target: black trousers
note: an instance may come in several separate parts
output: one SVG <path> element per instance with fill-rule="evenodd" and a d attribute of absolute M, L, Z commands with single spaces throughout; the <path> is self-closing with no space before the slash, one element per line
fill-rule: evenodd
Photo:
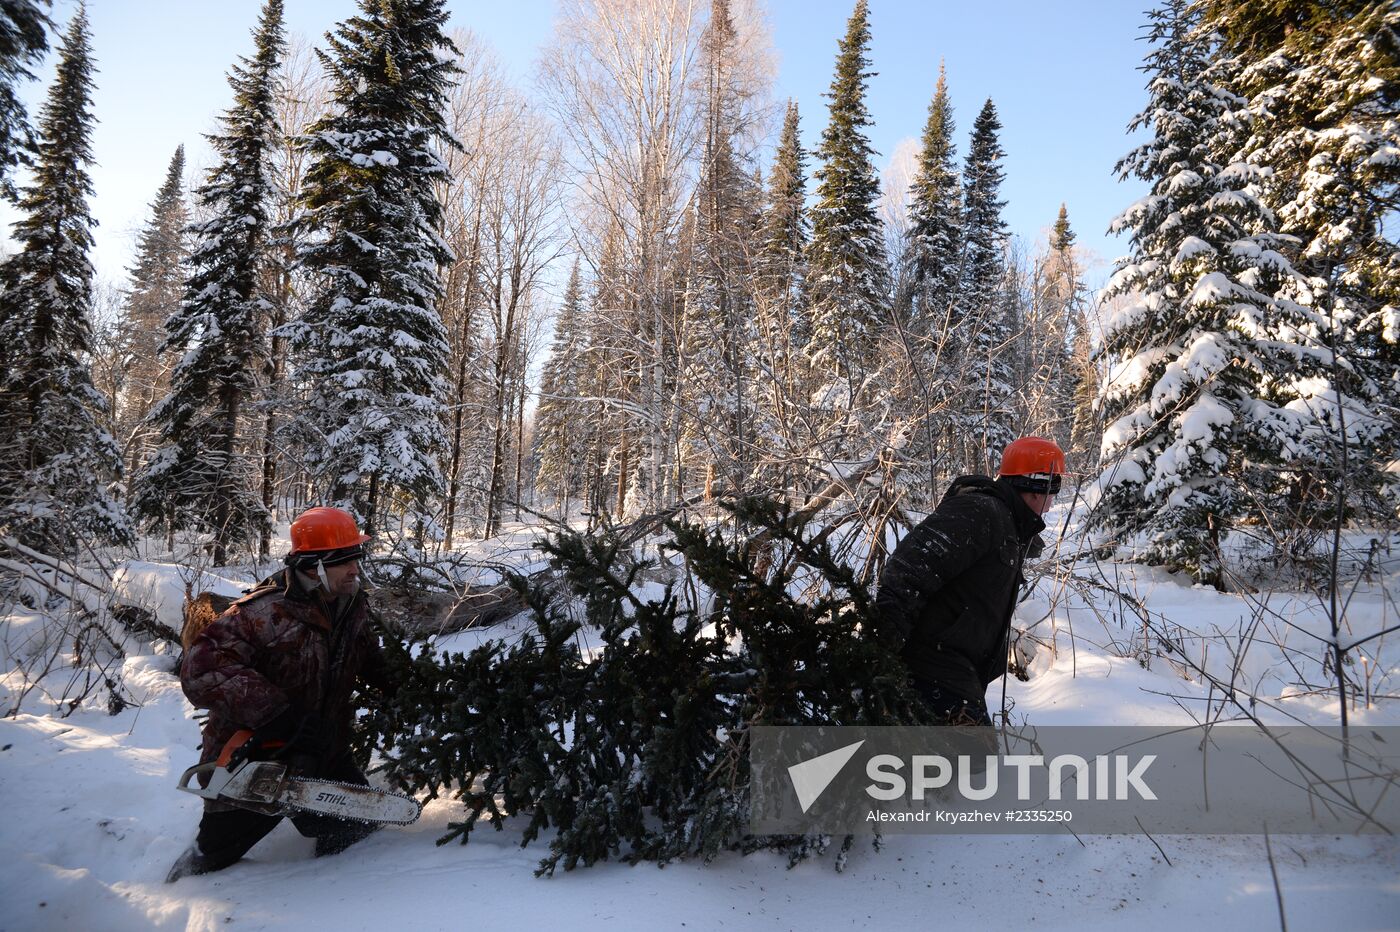
<path fill-rule="evenodd" d="M 927 725 L 990 726 L 992 722 L 984 698 L 969 698 L 953 693 L 935 682 L 916 678 L 911 679 L 911 684 L 927 709 L 930 715 Z"/>
<path fill-rule="evenodd" d="M 207 871 L 220 870 L 238 861 L 259 841 L 274 829 L 283 817 L 266 815 L 246 810 L 218 805 L 206 808 L 200 823 L 196 840 L 200 853 L 204 856 Z M 378 830 L 381 826 L 308 813 L 289 817 L 300 835 L 316 838 L 315 853 L 317 857 L 337 853 Z M 368 781 L 347 755 L 333 766 L 317 773 L 318 777 L 341 782 L 367 785 Z"/>

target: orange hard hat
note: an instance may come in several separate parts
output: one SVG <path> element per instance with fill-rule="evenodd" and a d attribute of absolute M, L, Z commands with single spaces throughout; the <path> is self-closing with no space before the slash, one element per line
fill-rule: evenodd
<path fill-rule="evenodd" d="M 1044 438 L 1031 436 L 1017 439 L 1008 444 L 1003 453 L 998 476 L 1019 477 L 1024 481 L 1016 484 L 1018 488 L 1025 486 L 1027 491 L 1057 492 L 1060 485 L 1060 478 L 1066 471 L 1066 459 L 1063 451 L 1054 441 Z"/>
<path fill-rule="evenodd" d="M 341 509 L 329 507 L 314 507 L 302 513 L 292 523 L 290 529 L 292 548 L 291 555 L 356 548 L 372 539 L 368 536 L 360 533 L 353 516 Z"/>

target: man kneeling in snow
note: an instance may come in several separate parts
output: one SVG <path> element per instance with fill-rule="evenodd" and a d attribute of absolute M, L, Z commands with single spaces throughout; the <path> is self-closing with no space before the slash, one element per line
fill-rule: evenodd
<path fill-rule="evenodd" d="M 210 710 L 204 727 L 201 763 L 213 761 L 238 730 L 252 729 L 249 747 L 282 746 L 254 756 L 286 760 L 292 773 L 363 785 L 368 781 L 351 759 L 349 744 L 354 710 L 350 700 L 358 677 L 381 689 L 388 686 L 380 645 L 368 622 L 366 597 L 359 587 L 359 562 L 369 537 L 360 534 L 352 515 L 334 508 L 312 508 L 291 523 L 292 552 L 286 557 L 287 568 L 260 583 L 201 632 L 188 648 L 180 671 L 183 690 L 193 705 Z M 282 819 L 207 799 L 196 840 L 171 868 L 167 881 L 219 870 L 235 863 Z M 291 817 L 299 833 L 316 839 L 315 856 L 338 853 L 375 830 L 375 826 L 310 813 Z"/>

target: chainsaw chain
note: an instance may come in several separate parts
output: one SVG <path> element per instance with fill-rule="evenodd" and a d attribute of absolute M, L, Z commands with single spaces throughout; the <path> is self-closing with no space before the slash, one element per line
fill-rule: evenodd
<path fill-rule="evenodd" d="M 346 789 L 356 791 L 371 789 L 380 794 L 410 801 L 418 805 L 418 811 L 421 816 L 422 805 L 415 798 L 403 793 L 362 784 L 308 777 L 288 776 L 288 782 L 293 781 Z M 343 821 L 360 821 L 317 811 L 302 809 L 292 806 L 285 807 L 300 812 L 310 812 L 316 815 L 323 815 Z M 373 824 L 396 825 L 410 825 L 417 821 L 417 814 L 412 820 L 375 820 Z"/>

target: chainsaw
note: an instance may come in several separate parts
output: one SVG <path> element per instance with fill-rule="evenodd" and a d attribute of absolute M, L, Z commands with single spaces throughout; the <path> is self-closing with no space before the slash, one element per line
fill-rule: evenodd
<path fill-rule="evenodd" d="M 362 785 L 291 775 L 287 763 L 275 760 L 253 760 L 237 751 L 254 736 L 251 730 L 241 730 L 234 735 L 220 752 L 219 759 L 188 768 L 180 778 L 178 789 L 211 800 L 268 815 L 311 813 L 360 822 L 406 825 L 416 821 L 421 811 L 421 803 L 408 796 Z M 207 781 L 194 779 L 206 775 Z"/>

